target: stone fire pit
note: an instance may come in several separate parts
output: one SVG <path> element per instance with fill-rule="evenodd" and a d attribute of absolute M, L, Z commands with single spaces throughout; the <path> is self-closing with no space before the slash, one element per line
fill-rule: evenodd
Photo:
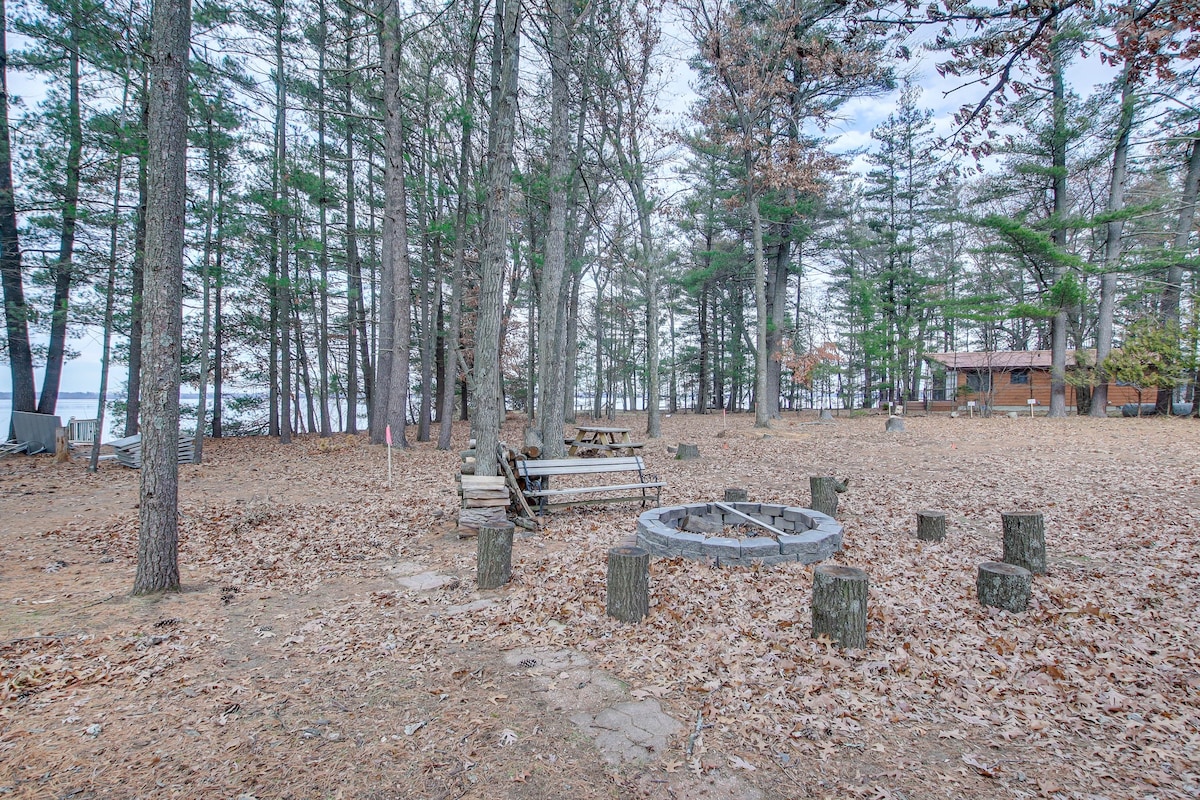
<path fill-rule="evenodd" d="M 843 526 L 832 518 L 811 509 L 762 503 L 735 502 L 731 503 L 701 503 L 652 509 L 640 514 L 637 527 L 637 543 L 654 555 L 664 557 L 682 556 L 693 560 L 711 560 L 722 567 L 758 564 L 770 565 L 789 562 L 814 563 L 828 558 L 841 548 Z M 721 523 L 726 528 L 721 535 L 708 535 L 681 530 L 682 523 L 689 516 L 697 516 Z M 771 526 L 781 532 L 777 535 L 726 509 L 735 511 Z"/>

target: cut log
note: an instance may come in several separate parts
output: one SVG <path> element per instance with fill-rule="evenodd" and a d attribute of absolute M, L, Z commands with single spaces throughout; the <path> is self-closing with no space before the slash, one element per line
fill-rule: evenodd
<path fill-rule="evenodd" d="M 918 512 L 917 519 L 917 539 L 924 541 L 941 541 L 945 539 L 946 531 L 946 516 L 944 512 L 927 510 Z"/>
<path fill-rule="evenodd" d="M 885 432 L 905 432 L 904 420 L 901 417 L 893 416 L 888 418 L 885 424 Z"/>
<path fill-rule="evenodd" d="M 1039 512 L 1023 512 L 1002 512 L 1004 562 L 1022 567 L 1034 574 L 1046 574 L 1046 552 L 1043 515 Z"/>
<path fill-rule="evenodd" d="M 55 432 L 55 443 L 56 447 L 55 456 L 56 463 L 64 463 L 70 461 L 69 436 L 69 427 L 56 427 Z"/>
<path fill-rule="evenodd" d="M 838 503 L 838 491 L 844 491 L 844 486 L 839 490 L 840 483 L 832 476 L 810 476 L 811 508 L 830 517 L 836 518 Z"/>
<path fill-rule="evenodd" d="M 726 503 L 741 502 L 748 502 L 748 491 L 743 488 L 726 488 L 724 492 L 724 500 Z"/>
<path fill-rule="evenodd" d="M 608 615 L 625 622 L 638 622 L 648 615 L 649 597 L 649 551 L 638 546 L 622 545 L 610 549 L 608 554 L 607 575 L 607 598 L 606 609 Z"/>
<path fill-rule="evenodd" d="M 524 436 L 524 445 L 521 452 L 528 458 L 539 458 L 543 450 L 543 441 L 540 432 L 535 429 L 530 428 L 525 431 Z"/>
<path fill-rule="evenodd" d="M 820 565 L 814 569 L 812 607 L 812 634 L 814 638 L 826 635 L 842 648 L 862 648 L 866 646 L 866 620 L 868 581 L 868 574 L 861 569 L 832 565 Z"/>
<path fill-rule="evenodd" d="M 1032 573 L 1023 567 L 1001 562 L 984 562 L 978 566 L 977 585 L 977 595 L 982 605 L 1000 608 L 1011 612 L 1018 613 L 1026 610 L 1031 593 Z"/>
<path fill-rule="evenodd" d="M 477 544 L 477 589 L 494 589 L 507 583 L 511 577 L 511 558 L 515 525 L 507 520 L 499 523 L 488 523 L 480 526 Z"/>
<path fill-rule="evenodd" d="M 505 507 L 480 507 L 478 508 L 464 508 L 460 510 L 458 522 L 460 527 L 470 529 L 479 529 L 483 524 L 503 522 L 507 516 Z"/>
<path fill-rule="evenodd" d="M 680 460 L 689 460 L 699 458 L 700 456 L 698 445 L 692 444 L 679 443 L 676 454 L 676 458 Z"/>

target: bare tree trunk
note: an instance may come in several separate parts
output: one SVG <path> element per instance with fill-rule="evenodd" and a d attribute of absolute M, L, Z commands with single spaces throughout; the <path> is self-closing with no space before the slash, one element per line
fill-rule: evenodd
<path fill-rule="evenodd" d="M 1161 304 L 1163 321 L 1168 325 L 1178 325 L 1180 321 L 1180 304 L 1184 267 L 1183 261 L 1188 250 L 1190 237 L 1193 230 L 1198 195 L 1200 191 L 1200 129 L 1192 140 L 1187 162 L 1188 166 L 1181 195 L 1179 211 L 1174 234 L 1172 262 L 1167 271 L 1166 284 L 1163 290 Z M 1172 399 L 1172 389 L 1160 389 L 1155 405 L 1165 412 Z M 1195 403 L 1195 414 L 1200 418 L 1200 398 Z"/>
<path fill-rule="evenodd" d="M 385 427 L 391 426 L 394 446 L 407 447 L 406 428 L 409 374 L 409 350 L 411 342 L 411 276 L 408 255 L 407 220 L 402 96 L 400 84 L 401 52 L 399 25 L 399 7 L 396 0 L 385 0 L 381 32 L 381 48 L 385 112 L 384 153 L 386 166 L 384 178 L 384 209 L 381 257 L 383 267 L 381 327 L 390 329 L 381 331 L 379 364 L 382 377 L 377 383 L 381 401 L 386 394 L 386 404 L 372 432 L 372 441 L 378 444 L 384 441 Z"/>
<path fill-rule="evenodd" d="M 751 214 L 755 276 L 754 280 L 755 302 L 757 320 L 755 386 L 755 427 L 761 428 L 770 426 L 770 415 L 766 400 L 767 388 L 767 362 L 769 355 L 767 348 L 767 335 L 768 325 L 766 299 L 765 260 L 764 261 L 762 222 L 757 194 L 752 188 L 747 199 Z M 752 171 L 753 165 L 747 156 L 747 168 Z M 748 180 L 753 181 L 752 175 L 748 175 Z"/>
<path fill-rule="evenodd" d="M 549 211 L 539 296 L 538 345 L 538 423 L 545 449 L 544 457 L 559 458 L 565 454 L 564 438 L 565 350 L 562 323 L 562 295 L 567 253 L 566 226 L 570 158 L 568 153 L 570 52 L 573 23 L 572 3 L 568 0 L 553 0 L 549 4 L 549 34 L 547 45 L 551 74 L 550 146 L 548 155 L 549 181 Z"/>
<path fill-rule="evenodd" d="M 73 259 L 78 208 L 82 145 L 82 132 L 80 108 L 80 61 L 75 28 L 74 8 L 69 21 L 70 41 L 68 56 L 68 143 L 59 254 L 53 270 L 55 283 L 51 326 L 43 384 L 37 411 L 46 415 L 55 413 L 61 380 L 66 343 L 71 284 L 73 279 Z"/>
<path fill-rule="evenodd" d="M 1052 232 L 1052 240 L 1060 253 L 1065 252 L 1066 240 L 1065 218 L 1069 207 L 1068 197 L 1066 109 L 1062 44 L 1054 41 L 1051 48 L 1052 108 L 1053 125 L 1052 142 L 1053 188 L 1053 213 L 1055 217 L 1055 226 Z M 1056 310 L 1052 319 L 1051 394 L 1048 416 L 1052 418 L 1066 417 L 1066 356 L 1068 317 L 1065 307 Z M 1064 278 L 1066 271 L 1064 266 L 1055 269 L 1054 279 L 1056 283 Z"/>
<path fill-rule="evenodd" d="M 21 255 L 19 248 L 12 170 L 12 161 L 9 131 L 6 33 L 7 23 L 5 0 L 0 0 L 0 278 L 2 282 L 8 353 L 12 386 L 12 407 L 14 411 L 35 411 L 34 375 L 28 328 L 28 308 L 24 295 Z M 6 438 L 13 436 L 11 423 Z"/>
<path fill-rule="evenodd" d="M 177 590 L 180 586 L 178 566 L 178 452 L 183 260 L 186 190 L 187 86 L 190 27 L 190 0 L 158 0 L 153 7 L 150 59 L 151 73 L 149 100 L 148 157 L 149 204 L 147 209 L 145 322 L 148 330 L 145 367 L 142 373 L 142 396 L 144 400 L 138 565 L 133 589 L 134 595 Z"/>
<path fill-rule="evenodd" d="M 290 241 L 287 154 L 287 93 L 283 47 L 285 12 L 284 0 L 276 0 L 275 54 L 277 163 L 278 179 L 276 196 L 279 215 L 279 256 L 278 285 L 279 307 L 277 332 L 279 337 L 281 378 L 279 391 L 281 404 L 279 419 L 279 438 L 281 443 L 288 444 L 292 442 L 292 385 L 293 371 L 291 341 L 292 293 L 289 261 Z"/>
<path fill-rule="evenodd" d="M 194 440 L 194 457 L 196 464 L 203 461 L 203 444 L 206 422 L 210 335 L 211 289 L 211 268 L 216 191 L 216 164 L 214 126 L 210 109 L 206 120 L 207 146 L 206 150 L 207 170 L 207 203 L 202 261 L 202 323 L 199 377 L 199 395 L 197 413 L 197 424 Z"/>
<path fill-rule="evenodd" d="M 145 141 L 140 141 L 138 149 L 138 202 L 135 235 L 134 255 L 131 274 L 132 290 L 130 313 L 129 349 L 124 436 L 128 437 L 138 433 L 140 422 L 140 398 L 143 340 L 143 309 L 145 246 L 148 198 L 148 181 L 147 170 L 148 154 Z M 148 64 L 142 74 L 141 99 L 141 120 L 140 131 L 144 136 L 148 129 L 149 103 L 149 69 Z"/>
<path fill-rule="evenodd" d="M 317 152 L 320 190 L 319 207 L 319 237 L 320 243 L 319 262 L 320 284 L 319 291 L 318 350 L 318 395 L 320 415 L 320 437 L 332 436 L 329 402 L 330 369 L 329 364 L 329 291 L 328 213 L 329 195 L 327 174 L 326 125 L 326 61 L 328 38 L 328 21 L 325 0 L 318 0 L 318 13 L 317 122 L 318 147 Z"/>
<path fill-rule="evenodd" d="M 450 450 L 454 417 L 455 386 L 458 378 L 457 368 L 460 357 L 463 291 L 468 214 L 469 181 L 471 164 L 475 73 L 479 31 L 482 23 L 479 0 L 472 0 L 470 17 L 472 28 L 464 77 L 462 127 L 459 164 L 457 169 L 456 204 L 454 247 L 451 268 L 451 289 L 449 325 L 446 334 L 447 351 L 445 377 L 445 390 L 442 395 L 441 424 L 437 446 L 438 450 Z"/>
<path fill-rule="evenodd" d="M 1097 338 L 1096 367 L 1102 379 L 1092 391 L 1089 415 L 1093 417 L 1105 417 L 1107 413 L 1108 382 L 1103 373 L 1103 362 L 1111 354 L 1116 297 L 1117 272 L 1121 255 L 1123 220 L 1118 216 L 1123 210 L 1129 141 L 1134 122 L 1136 100 L 1131 79 L 1131 65 L 1127 60 L 1121 76 L 1121 109 L 1115 140 L 1106 213 L 1115 216 L 1106 224 L 1106 240 L 1104 254 L 1104 271 L 1101 277 L 1101 292 L 1097 325 Z"/>
<path fill-rule="evenodd" d="M 500 373 L 500 344 L 503 282 L 508 225 L 507 213 L 513 160 L 512 155 L 517 97 L 516 93 L 520 34 L 520 3 L 516 0 L 496 0 L 494 16 L 494 47 L 491 72 L 491 99 L 488 162 L 490 169 L 484 215 L 484 229 L 481 257 L 481 280 L 474 363 L 475 385 L 475 415 L 472 426 L 477 452 L 476 474 L 486 476 L 497 475 L 496 449 L 503 412 Z"/>
<path fill-rule="evenodd" d="M 115 294 L 123 173 L 125 160 L 123 150 L 117 149 L 112 200 L 112 216 L 109 226 L 109 246 L 102 341 L 101 370 L 98 392 L 96 435 L 91 447 L 88 470 L 93 473 L 97 471 L 101 444 L 105 428 L 106 406 L 111 354 L 111 342 L 115 304 Z M 121 128 L 125 126 L 131 85 L 128 57 L 126 61 L 119 123 Z M 123 33 L 128 36 L 129 28 L 128 24 Z M 130 14 L 132 18 L 133 6 L 131 1 Z M 0 24 L 4 20 L 0 14 Z"/>

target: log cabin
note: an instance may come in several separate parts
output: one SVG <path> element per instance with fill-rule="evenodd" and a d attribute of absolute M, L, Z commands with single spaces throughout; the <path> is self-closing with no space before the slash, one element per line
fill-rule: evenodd
<path fill-rule="evenodd" d="M 994 412 L 1016 411 L 1028 413 L 1030 399 L 1036 400 L 1035 411 L 1045 413 L 1050 403 L 1051 387 L 1051 350 L 1029 350 L 1021 351 L 925 353 L 924 357 L 932 369 L 931 388 L 923 404 L 927 411 L 966 411 L 968 401 L 975 401 L 978 408 L 988 407 Z M 1111 383 L 1108 392 L 1109 411 L 1117 409 L 1123 404 L 1140 402 L 1135 387 Z M 1066 403 L 1068 412 L 1075 412 L 1076 389 L 1068 382 L 1066 388 Z M 1067 372 L 1076 368 L 1077 350 L 1067 350 Z M 1154 402 L 1155 390 L 1143 391 L 1142 402 Z M 1086 351 L 1089 361 L 1095 360 L 1095 350 Z"/>

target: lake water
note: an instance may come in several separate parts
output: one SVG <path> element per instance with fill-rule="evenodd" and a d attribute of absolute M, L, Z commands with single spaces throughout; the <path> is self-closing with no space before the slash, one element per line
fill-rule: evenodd
<path fill-rule="evenodd" d="M 56 413 L 64 425 L 73 417 L 79 419 L 96 419 L 97 405 L 98 401 L 94 399 L 60 399 L 57 405 Z M 102 442 L 108 442 L 122 437 L 124 424 L 124 414 L 115 420 L 111 410 L 106 410 L 105 429 L 102 436 Z M 0 398 L 0 440 L 6 440 L 9 428 L 12 404 L 10 398 Z M 191 413 L 184 416 L 181 427 L 186 431 L 195 431 L 195 407 L 198 400 L 194 397 L 184 397 L 182 404 L 191 408 Z M 227 424 L 238 419 L 239 415 L 226 405 L 224 418 Z M 359 429 L 366 430 L 367 420 L 364 409 L 360 404 Z M 266 412 L 250 412 L 249 417 L 262 416 Z M 332 422 L 336 427 L 339 417 L 335 411 Z"/>
<path fill-rule="evenodd" d="M 93 399 L 60 399 L 57 405 L 56 414 L 65 425 L 71 417 L 79 419 L 95 419 L 99 400 Z M 11 400 L 7 398 L 0 398 L 0 437 L 6 438 L 9 430 L 12 404 Z M 111 414 L 106 411 L 106 428 L 110 428 L 102 435 L 102 443 L 121 437 L 111 432 Z"/>

